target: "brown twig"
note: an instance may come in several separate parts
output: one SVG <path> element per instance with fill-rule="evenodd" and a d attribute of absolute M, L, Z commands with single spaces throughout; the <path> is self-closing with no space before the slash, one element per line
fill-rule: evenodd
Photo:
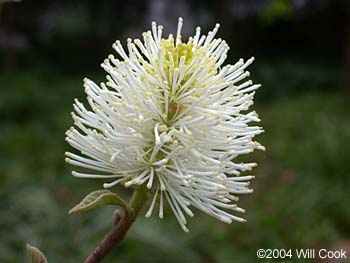
<path fill-rule="evenodd" d="M 123 240 L 127 232 L 135 220 L 138 213 L 142 207 L 146 200 L 146 191 L 143 189 L 136 189 L 129 205 L 131 210 L 122 213 L 117 209 L 114 216 L 114 226 L 93 251 L 83 263 L 97 263 L 101 261 L 111 250 Z"/>

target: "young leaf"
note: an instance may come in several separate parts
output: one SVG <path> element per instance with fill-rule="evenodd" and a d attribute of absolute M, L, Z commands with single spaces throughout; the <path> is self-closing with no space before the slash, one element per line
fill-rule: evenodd
<path fill-rule="evenodd" d="M 69 214 L 76 213 L 84 212 L 100 206 L 107 205 L 118 205 L 122 207 L 127 211 L 128 207 L 126 203 L 116 194 L 108 190 L 99 190 L 90 193 L 78 204 L 69 211 Z"/>
<path fill-rule="evenodd" d="M 28 244 L 26 244 L 26 250 L 28 258 L 30 263 L 47 263 L 47 260 L 44 254 L 37 248 Z"/>

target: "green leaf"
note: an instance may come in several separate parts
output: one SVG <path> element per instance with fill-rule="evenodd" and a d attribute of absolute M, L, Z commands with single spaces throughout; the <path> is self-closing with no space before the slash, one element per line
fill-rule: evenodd
<path fill-rule="evenodd" d="M 79 204 L 78 204 L 69 211 L 69 214 L 76 213 L 84 212 L 95 208 L 100 206 L 107 205 L 118 205 L 122 207 L 127 211 L 128 211 L 128 205 L 116 194 L 108 190 L 100 190 L 89 193 Z"/>
<path fill-rule="evenodd" d="M 37 248 L 28 244 L 26 244 L 26 250 L 28 258 L 30 263 L 47 263 L 47 260 L 44 254 Z"/>

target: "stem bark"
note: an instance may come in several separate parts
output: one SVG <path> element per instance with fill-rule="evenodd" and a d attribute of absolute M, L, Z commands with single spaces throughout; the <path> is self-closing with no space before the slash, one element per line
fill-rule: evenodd
<path fill-rule="evenodd" d="M 146 190 L 142 187 L 143 188 L 136 189 L 130 201 L 129 206 L 129 211 L 125 211 L 122 213 L 118 209 L 115 211 L 114 226 L 93 251 L 83 263 L 97 263 L 101 261 L 111 250 L 123 240 L 127 232 L 135 220 L 139 212 L 143 206 L 147 198 Z"/>

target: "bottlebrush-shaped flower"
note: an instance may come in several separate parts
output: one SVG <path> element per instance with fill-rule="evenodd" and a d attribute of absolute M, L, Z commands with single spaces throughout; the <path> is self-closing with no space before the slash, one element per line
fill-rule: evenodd
<path fill-rule="evenodd" d="M 193 217 L 192 206 L 226 223 L 245 220 L 230 212 L 245 212 L 235 204 L 238 195 L 253 192 L 248 187 L 251 175 L 240 176 L 241 172 L 251 170 L 257 163 L 235 163 L 235 157 L 265 148 L 253 140 L 254 136 L 261 133 L 262 129 L 256 126 L 247 126 L 251 122 L 259 122 L 258 114 L 247 111 L 253 103 L 254 91 L 261 85 L 253 85 L 250 80 L 242 82 L 250 73 L 244 70 L 253 62 L 254 57 L 244 62 L 241 58 L 236 64 L 223 66 L 229 47 L 225 41 L 215 36 L 219 28 L 219 24 L 206 36 L 201 34 L 201 28 L 197 27 L 195 35 L 186 42 L 182 41 L 181 32 L 183 21 L 179 18 L 176 37 L 162 38 L 162 27 L 153 22 L 151 31 L 143 32 L 143 41 L 128 39 L 126 49 L 117 40 L 113 46 L 121 58 L 110 55 L 101 65 L 107 73 L 107 82 L 99 85 L 88 79 L 83 80 L 89 109 L 75 99 L 73 117 L 76 127 L 67 131 L 67 141 L 74 148 L 80 151 L 80 155 L 68 152 L 66 161 L 72 165 L 93 170 L 93 174 L 72 171 L 74 176 L 82 178 L 100 178 L 107 181 L 103 186 L 109 188 L 119 184 L 129 187 L 147 187 L 153 195 L 146 217 L 151 216 L 157 202 L 159 206 L 159 217 L 163 218 L 163 204 L 167 201 L 183 230 L 187 231 L 185 214 Z"/>

